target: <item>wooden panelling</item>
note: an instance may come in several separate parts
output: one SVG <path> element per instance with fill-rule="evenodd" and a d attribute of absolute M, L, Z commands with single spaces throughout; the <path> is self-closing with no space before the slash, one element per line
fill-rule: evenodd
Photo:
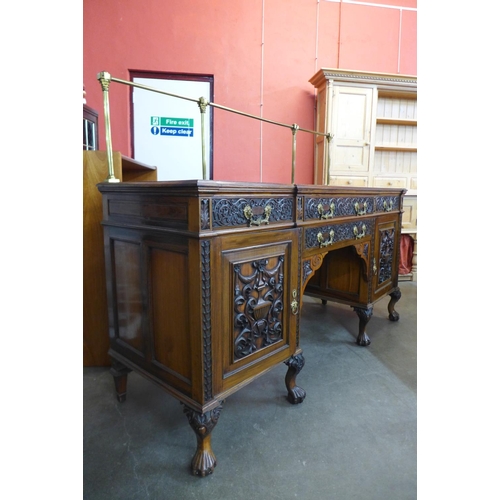
<path fill-rule="evenodd" d="M 108 308 L 106 292 L 106 286 L 104 256 L 104 237 L 101 223 L 103 216 L 102 197 L 97 188 L 97 184 L 106 180 L 108 174 L 107 151 L 83 151 L 83 366 L 108 366 L 112 363 L 108 355 L 109 345 Z M 142 164 L 123 156 L 118 152 L 113 153 L 114 172 L 117 179 L 128 180 L 136 179 L 152 181 L 156 180 L 156 169 Z"/>
<path fill-rule="evenodd" d="M 150 257 L 151 275 L 155 277 L 151 282 L 151 302 L 153 346 L 154 360 L 164 368 L 189 383 L 192 377 L 190 359 L 191 354 L 189 328 L 189 301 L 187 252 L 181 253 L 166 250 L 159 248 L 151 248 Z M 165 283 L 172 283 L 171 287 L 165 286 Z"/>

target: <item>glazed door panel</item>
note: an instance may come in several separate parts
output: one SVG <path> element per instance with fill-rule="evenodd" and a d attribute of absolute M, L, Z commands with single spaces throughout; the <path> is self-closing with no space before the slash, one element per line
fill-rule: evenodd
<path fill-rule="evenodd" d="M 222 237 L 220 254 L 221 304 L 222 315 L 220 324 L 222 329 L 220 378 L 223 392 L 255 375 L 259 374 L 281 361 L 288 359 L 296 350 L 296 315 L 299 309 L 298 242 L 297 229 L 275 232 L 267 232 L 249 236 Z"/>

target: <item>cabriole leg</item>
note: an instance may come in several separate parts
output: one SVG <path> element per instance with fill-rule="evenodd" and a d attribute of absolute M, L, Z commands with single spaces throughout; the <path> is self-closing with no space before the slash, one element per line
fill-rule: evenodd
<path fill-rule="evenodd" d="M 189 424 L 196 434 L 197 440 L 197 450 L 191 461 L 191 469 L 193 474 L 204 477 L 212 473 L 217 463 L 216 458 L 212 450 L 211 443 L 211 433 L 218 421 L 222 409 L 223 401 L 216 408 L 203 414 L 194 410 L 184 404 L 184 412 L 188 419 Z"/>
<path fill-rule="evenodd" d="M 112 367 L 110 371 L 114 379 L 116 395 L 118 401 L 123 403 L 126 399 L 127 383 L 127 376 L 132 370 L 127 367 L 118 361 L 112 359 Z"/>
<path fill-rule="evenodd" d="M 392 321 L 398 321 L 399 319 L 399 313 L 393 308 L 395 308 L 395 304 L 400 300 L 401 296 L 401 292 L 398 286 L 394 291 L 389 294 L 391 298 L 391 299 L 388 305 L 389 319 Z"/>
<path fill-rule="evenodd" d="M 298 354 L 291 357 L 285 363 L 288 367 L 288 369 L 285 378 L 285 382 L 288 392 L 287 398 L 290 403 L 295 404 L 299 404 L 305 399 L 306 393 L 303 389 L 296 385 L 296 377 L 303 367 L 305 363 L 304 358 L 302 354 Z"/>
<path fill-rule="evenodd" d="M 354 310 L 358 316 L 359 320 L 359 331 L 356 343 L 361 346 L 366 346 L 370 345 L 371 341 L 366 332 L 366 326 L 372 316 L 373 310 L 373 306 L 367 308 L 353 307 Z"/>

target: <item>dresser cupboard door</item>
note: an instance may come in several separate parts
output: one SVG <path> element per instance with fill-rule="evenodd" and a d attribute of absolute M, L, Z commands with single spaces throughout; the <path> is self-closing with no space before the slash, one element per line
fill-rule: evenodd
<path fill-rule="evenodd" d="M 333 90 L 332 109 L 332 121 L 330 130 L 333 134 L 332 149 L 332 163 L 329 175 L 333 176 L 340 172 L 345 173 L 368 173 L 369 169 L 370 146 L 372 119 L 372 106 L 373 88 L 335 86 Z"/>
<path fill-rule="evenodd" d="M 217 370 L 217 392 L 227 391 L 239 384 L 249 381 L 274 365 L 287 359 L 297 351 L 297 319 L 300 297 L 299 287 L 298 244 L 297 230 L 285 230 L 283 231 L 271 231 L 219 238 L 220 251 L 217 257 L 219 261 L 215 268 L 219 270 L 217 282 L 212 289 L 219 302 L 217 310 L 221 315 L 216 324 L 220 325 L 219 338 L 221 363 Z"/>

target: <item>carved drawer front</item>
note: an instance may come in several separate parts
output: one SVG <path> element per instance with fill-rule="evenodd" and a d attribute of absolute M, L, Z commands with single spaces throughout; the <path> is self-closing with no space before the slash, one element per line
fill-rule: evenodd
<path fill-rule="evenodd" d="M 305 251 L 313 249 L 329 249 L 339 243 L 350 241 L 355 245 L 360 240 L 373 234 L 374 222 L 374 218 L 361 218 L 363 219 L 349 221 L 344 223 L 331 224 L 307 228 L 304 233 L 304 238 L 305 242 L 304 247 Z"/>
<path fill-rule="evenodd" d="M 338 206 L 339 208 L 339 199 L 334 197 L 329 198 L 321 197 L 306 197 L 304 203 L 304 220 L 316 220 L 316 221 L 332 219 L 339 216 Z"/>
<path fill-rule="evenodd" d="M 397 195 L 392 196 L 377 196 L 375 199 L 375 211 L 379 213 L 382 212 L 386 212 L 399 211 L 401 202 L 401 197 Z"/>
<path fill-rule="evenodd" d="M 238 227 L 257 227 L 270 225 L 280 222 L 293 222 L 294 212 L 294 197 L 214 197 L 211 201 L 211 218 L 208 211 L 209 207 L 208 200 L 202 200 L 201 211 L 202 209 L 202 229 L 209 229 L 211 224 L 212 229 Z"/>
<path fill-rule="evenodd" d="M 402 188 L 402 189 L 406 188 L 407 181 L 405 177 L 399 178 L 401 177 L 374 177 L 373 182 L 373 187 L 390 188 Z"/>
<path fill-rule="evenodd" d="M 358 216 L 370 214 L 376 211 L 375 200 L 373 197 L 358 196 L 354 197 L 333 197 L 329 198 L 319 197 L 305 197 L 304 218 L 305 221 L 326 221 L 337 218 L 342 217 Z"/>
<path fill-rule="evenodd" d="M 368 177 L 362 176 L 330 176 L 329 185 L 336 186 L 364 187 L 368 187 Z"/>
<path fill-rule="evenodd" d="M 296 348 L 296 315 L 299 309 L 298 276 L 300 272 L 297 257 L 298 244 L 295 230 L 266 235 L 256 235 L 252 242 L 246 240 L 246 245 L 239 244 L 221 251 L 222 316 L 221 326 L 222 330 L 223 362 L 222 370 L 223 388 L 227 389 L 268 367 L 278 362 L 276 358 L 286 359 L 294 353 Z"/>

